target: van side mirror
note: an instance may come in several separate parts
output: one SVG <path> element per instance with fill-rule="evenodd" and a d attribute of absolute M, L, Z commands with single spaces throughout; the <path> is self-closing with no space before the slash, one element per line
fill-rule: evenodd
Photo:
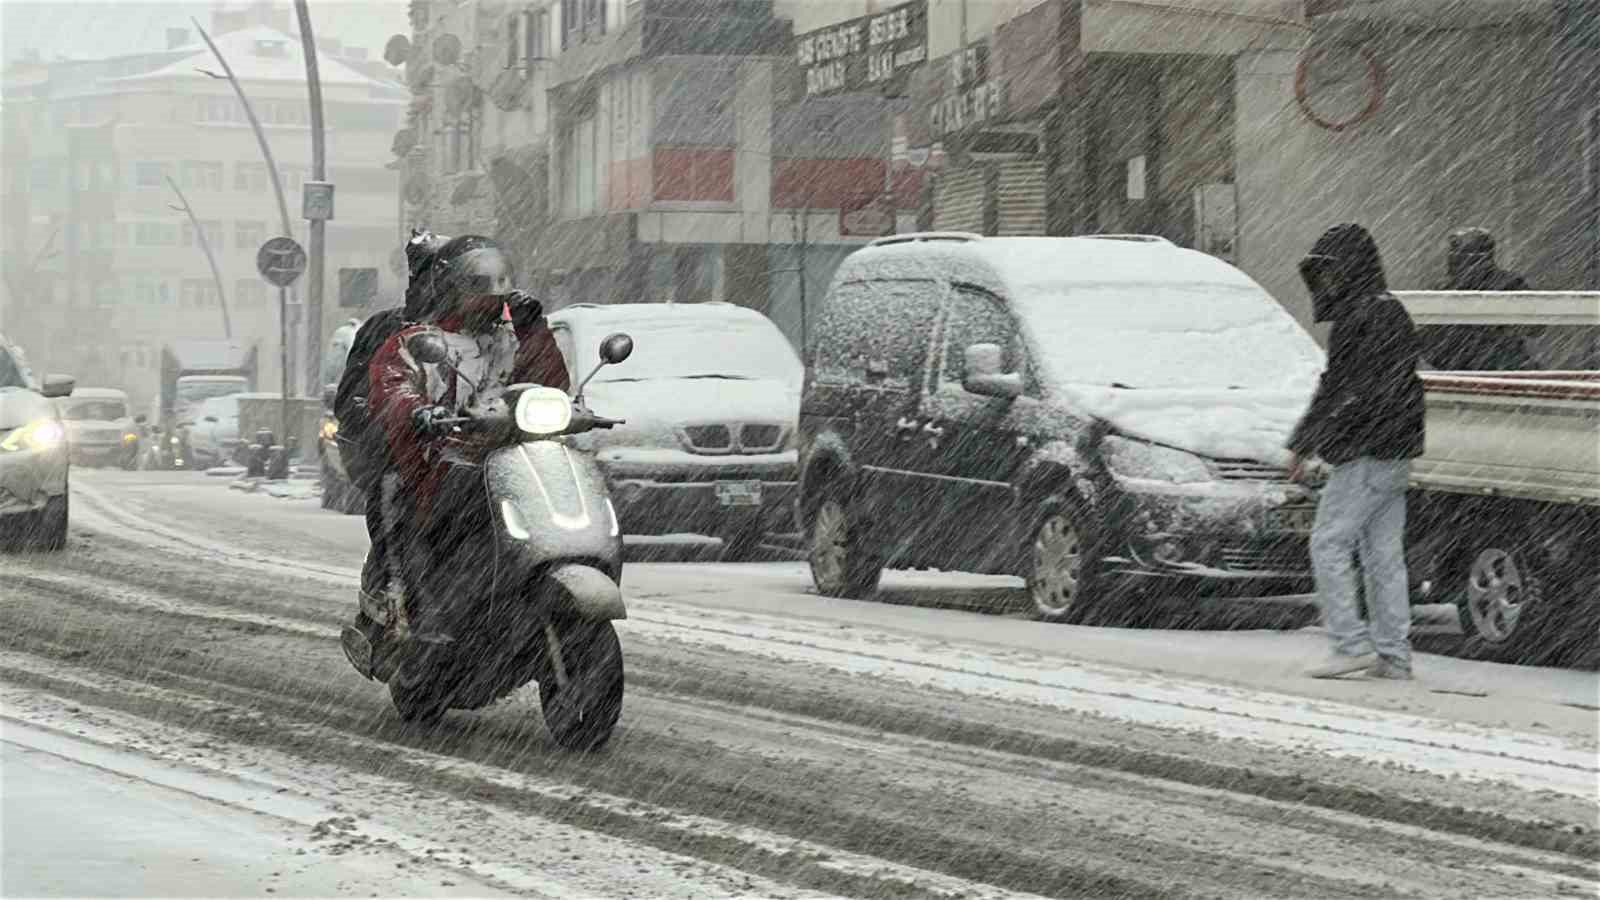
<path fill-rule="evenodd" d="M 50 374 L 44 378 L 41 394 L 46 398 L 58 398 L 70 396 L 75 388 L 75 378 L 66 375 Z"/>
<path fill-rule="evenodd" d="M 963 386 L 965 391 L 978 395 L 1008 399 L 1014 399 L 1023 393 L 1023 380 L 1020 373 L 1002 373 L 1003 351 L 1000 346 L 992 343 L 978 343 L 967 346 L 964 353 L 965 371 Z"/>

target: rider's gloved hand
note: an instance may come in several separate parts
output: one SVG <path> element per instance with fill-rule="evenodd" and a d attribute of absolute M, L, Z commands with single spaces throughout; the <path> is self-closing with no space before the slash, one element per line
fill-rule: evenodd
<path fill-rule="evenodd" d="M 507 303 L 511 312 L 514 327 L 520 331 L 526 330 L 534 326 L 543 314 L 542 303 L 532 295 L 522 290 L 514 290 L 510 293 Z"/>
<path fill-rule="evenodd" d="M 452 426 L 444 424 L 441 420 L 449 417 L 449 411 L 443 407 L 437 406 L 429 406 L 415 411 L 412 417 L 413 427 L 422 435 L 432 437 L 441 436 L 448 433 Z"/>

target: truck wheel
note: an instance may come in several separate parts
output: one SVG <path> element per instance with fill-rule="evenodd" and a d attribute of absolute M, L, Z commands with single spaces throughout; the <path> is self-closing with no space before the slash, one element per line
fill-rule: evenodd
<path fill-rule="evenodd" d="M 1469 657 L 1540 665 L 1556 646 L 1543 632 L 1547 611 L 1542 574 L 1528 549 L 1498 538 L 1483 538 L 1474 542 L 1457 564 L 1459 581 L 1454 590 L 1461 627 L 1465 636 L 1463 651 Z"/>
<path fill-rule="evenodd" d="M 852 599 L 867 599 L 876 594 L 883 570 L 883 560 L 869 548 L 849 514 L 847 502 L 840 492 L 832 492 L 824 496 L 810 517 L 808 539 L 808 562 L 819 595 Z"/>
<path fill-rule="evenodd" d="M 624 691 L 624 666 L 619 639 L 610 621 L 580 623 L 567 629 L 562 638 L 561 657 L 569 678 L 565 686 L 559 686 L 552 673 L 539 682 L 539 694 L 545 723 L 557 743 L 568 751 L 589 752 L 601 749 L 609 740 L 620 715 Z"/>

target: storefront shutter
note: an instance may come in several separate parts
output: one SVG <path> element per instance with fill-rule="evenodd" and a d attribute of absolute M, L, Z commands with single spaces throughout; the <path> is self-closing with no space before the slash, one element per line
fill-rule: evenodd
<path fill-rule="evenodd" d="M 963 170 L 945 171 L 939 178 L 935 200 L 934 229 L 940 231 L 960 231 L 978 233 L 983 233 L 985 197 L 985 182 L 983 170 L 977 168 Z"/>
<path fill-rule="evenodd" d="M 1046 187 L 1045 166 L 1043 161 L 1024 160 L 1004 162 L 1000 165 L 997 194 L 997 234 L 1001 236 L 1041 236 L 1046 234 Z"/>

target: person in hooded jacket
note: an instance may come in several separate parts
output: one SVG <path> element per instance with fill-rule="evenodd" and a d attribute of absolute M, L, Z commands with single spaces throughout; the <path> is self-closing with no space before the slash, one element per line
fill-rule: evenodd
<path fill-rule="evenodd" d="M 384 477 L 393 470 L 393 461 L 383 429 L 371 420 L 369 400 L 369 363 L 388 340 L 423 315 L 429 304 L 426 275 L 435 253 L 449 240 L 420 227 L 414 230 L 405 247 L 408 271 L 408 283 L 403 305 L 380 311 L 365 319 L 354 336 L 337 390 L 334 408 L 340 454 L 354 488 L 366 496 L 365 515 L 370 547 L 363 566 L 358 594 L 357 624 L 371 641 L 377 638 L 377 624 L 359 610 L 362 602 L 385 610 L 391 573 L 389 554 L 391 529 L 385 516 Z"/>
<path fill-rule="evenodd" d="M 1417 372 L 1421 347 L 1410 314 L 1388 290 L 1378 247 L 1367 229 L 1350 223 L 1331 228 L 1320 237 L 1298 267 L 1312 297 L 1314 320 L 1332 323 L 1327 363 L 1311 403 L 1290 437 L 1291 479 L 1304 481 L 1307 461 L 1315 455 L 1333 468 L 1320 496 L 1310 546 L 1318 596 L 1332 644 L 1330 656 L 1306 671 L 1312 677 L 1329 678 L 1365 671 L 1376 678 L 1411 678 L 1410 606 L 1404 547 L 1405 510 L 1411 460 L 1422 455 L 1425 445 L 1423 387 Z M 1355 558 L 1359 554 L 1370 623 L 1362 623 L 1358 609 Z"/>
<path fill-rule="evenodd" d="M 1425 363 L 1437 369 L 1456 371 L 1525 371 L 1540 368 L 1525 343 L 1534 331 L 1516 326 L 1476 326 L 1442 325 L 1419 328 Z M 1496 245 L 1492 234 L 1482 227 L 1459 229 L 1449 236 L 1447 263 L 1448 278 L 1440 290 L 1455 291 L 1526 291 L 1531 289 L 1523 276 L 1500 267 L 1496 260 Z"/>

